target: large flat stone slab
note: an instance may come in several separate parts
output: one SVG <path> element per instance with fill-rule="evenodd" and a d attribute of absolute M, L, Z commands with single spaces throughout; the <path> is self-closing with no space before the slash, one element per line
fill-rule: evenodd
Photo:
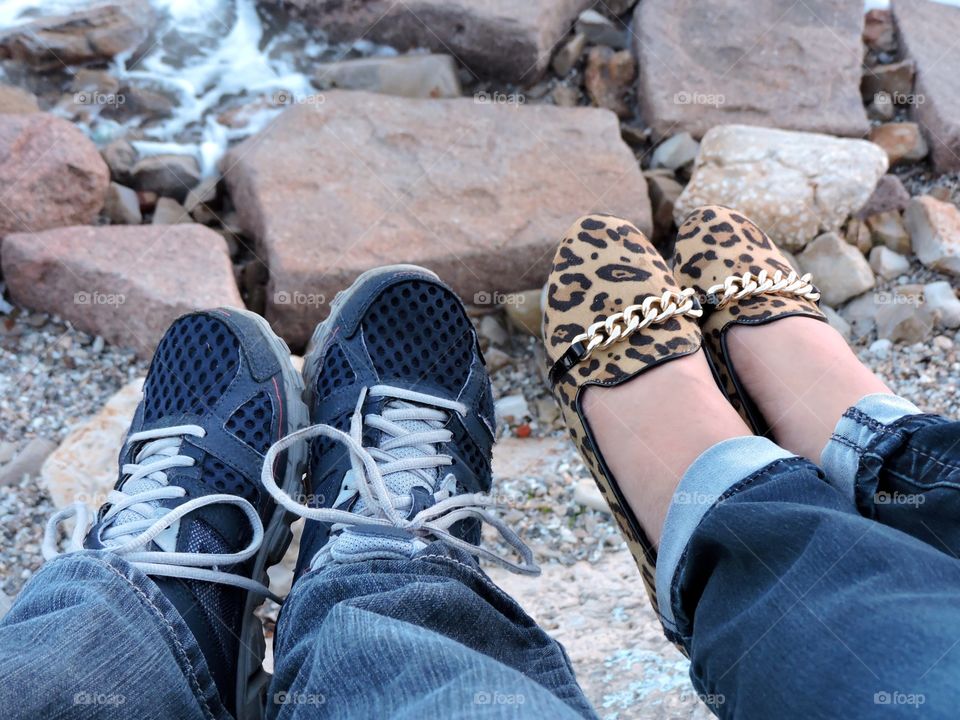
<path fill-rule="evenodd" d="M 180 315 L 195 309 L 223 306 L 244 307 L 234 277 L 225 239 L 214 231 L 198 224 L 162 226 L 65 227 L 38 233 L 8 234 L 2 248 L 3 275 L 14 303 L 57 315 L 89 333 L 103 336 L 108 341 L 133 348 L 143 357 L 149 357 L 170 323 Z"/>
<path fill-rule="evenodd" d="M 423 47 L 453 55 L 474 74 L 516 82 L 534 82 L 547 67 L 555 46 L 567 34 L 580 12 L 593 4 L 592 0 L 409 0 L 402 2 L 391 0 L 271 0 L 299 10 L 312 23 L 326 31 L 333 41 L 347 41 L 361 38 L 387 44 L 402 50 Z"/>
<path fill-rule="evenodd" d="M 894 0 L 892 6 L 901 44 L 901 51 L 914 60 L 916 67 L 916 76 L 912 109 L 913 118 L 921 125 L 930 147 L 934 166 L 941 173 L 960 169 L 960 65 L 960 45 L 956 42 L 960 34 L 960 8 L 922 0 Z"/>
<path fill-rule="evenodd" d="M 433 269 L 470 302 L 477 293 L 514 292 L 543 284 L 559 237 L 570 222 L 585 212 L 602 211 L 622 215 L 649 233 L 651 216 L 644 178 L 630 149 L 622 142 L 616 117 L 608 110 L 473 102 L 469 100 L 415 100 L 357 92 L 328 92 L 322 104 L 293 106 L 265 131 L 234 148 L 224 160 L 227 181 L 244 228 L 255 237 L 271 273 L 266 315 L 280 334 L 296 347 L 305 342 L 336 292 L 350 284 L 362 270 L 389 263 L 417 263 Z"/>
<path fill-rule="evenodd" d="M 713 126 L 732 123 L 758 125 L 847 136 L 863 136 L 869 127 L 860 96 L 863 5 L 847 0 L 810 0 L 789 4 L 776 0 L 644 0 L 638 4 L 633 23 L 634 43 L 639 62 L 638 98 L 642 113 L 657 140 L 685 130 L 698 138 Z"/>

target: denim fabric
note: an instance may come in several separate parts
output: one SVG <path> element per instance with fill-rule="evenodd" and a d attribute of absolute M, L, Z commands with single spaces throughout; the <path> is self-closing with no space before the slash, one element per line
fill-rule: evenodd
<path fill-rule="evenodd" d="M 849 410 L 837 433 L 856 446 L 855 476 L 831 477 L 806 459 L 780 458 L 732 485 L 694 528 L 672 579 L 669 591 L 680 640 L 690 656 L 693 684 L 719 716 L 735 718 L 956 718 L 960 702 L 960 564 L 955 553 L 960 546 L 960 425 L 934 416 L 877 412 L 887 423 L 869 416 L 862 407 Z M 893 503 L 878 498 L 920 495 L 925 501 Z M 835 465 L 828 461 L 831 469 L 852 467 L 849 458 Z"/>
<path fill-rule="evenodd" d="M 299 579 L 281 613 L 275 645 L 276 674 L 267 694 L 267 715 L 272 718 L 568 718 L 597 717 L 578 686 L 565 651 L 480 571 L 473 559 L 435 542 L 412 560 L 363 562 L 312 572 Z M 85 719 L 226 718 L 205 662 L 189 630 L 151 580 L 119 558 L 104 552 L 83 552 L 51 561 L 29 582 L 0 626 L 0 717 Z"/>

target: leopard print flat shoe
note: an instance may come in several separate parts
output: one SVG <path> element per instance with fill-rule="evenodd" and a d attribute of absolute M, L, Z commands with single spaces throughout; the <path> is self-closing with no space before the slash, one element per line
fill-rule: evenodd
<path fill-rule="evenodd" d="M 735 408 L 758 435 L 769 435 L 769 425 L 743 389 L 726 351 L 726 332 L 736 324 L 761 325 L 791 316 L 803 316 L 826 320 L 817 303 L 820 296 L 809 274 L 799 274 L 765 233 L 749 219 L 733 210 L 722 206 L 711 205 L 698 208 L 689 214 L 678 230 L 673 266 L 676 279 L 685 287 L 695 290 L 704 307 L 701 326 L 708 357 L 719 385 Z"/>
<path fill-rule="evenodd" d="M 590 215 L 575 221 L 557 250 L 543 297 L 543 331 L 551 389 L 557 399 L 569 433 L 603 494 L 639 567 L 654 610 L 658 606 L 654 587 L 656 552 L 608 468 L 591 433 L 581 404 L 585 387 L 619 385 L 664 362 L 696 352 L 702 343 L 697 318 L 701 311 L 692 290 L 681 290 L 667 265 L 645 236 L 627 221 L 612 216 Z"/>

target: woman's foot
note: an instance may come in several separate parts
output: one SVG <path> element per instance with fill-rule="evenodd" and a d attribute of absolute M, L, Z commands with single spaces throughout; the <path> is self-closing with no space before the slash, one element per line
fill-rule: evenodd
<path fill-rule="evenodd" d="M 619 483 L 628 503 L 651 541 L 658 546 L 664 520 L 676 487 L 686 470 L 700 454 L 718 442 L 731 438 L 751 435 L 751 431 L 717 386 L 701 349 L 694 354 L 679 358 L 652 369 L 617 387 L 587 387 L 583 400 L 583 408 L 595 439 L 610 470 Z"/>
<path fill-rule="evenodd" d="M 860 362 L 841 335 L 826 323 L 807 317 L 787 317 L 764 325 L 735 325 L 728 330 L 727 345 L 728 355 L 745 389 L 771 427 L 775 441 L 787 450 L 817 462 L 839 419 L 846 410 L 868 394 L 892 392 L 883 382 Z"/>

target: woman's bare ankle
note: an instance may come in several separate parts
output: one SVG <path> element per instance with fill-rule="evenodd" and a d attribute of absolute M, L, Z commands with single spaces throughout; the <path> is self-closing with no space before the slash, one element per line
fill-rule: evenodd
<path fill-rule="evenodd" d="M 754 326 L 738 325 L 728 330 L 727 347 L 730 360 L 743 386 L 773 430 L 774 439 L 785 449 L 817 462 L 841 415 L 867 394 L 891 392 L 883 382 L 860 362 L 841 335 L 826 323 L 808 317 L 787 317 L 765 325 Z"/>
<path fill-rule="evenodd" d="M 717 387 L 702 350 L 694 354 L 674 360 L 652 369 L 621 385 L 610 387 L 590 387 L 585 391 L 583 406 L 591 431 L 608 466 L 636 517 L 652 542 L 658 545 L 664 520 L 674 492 L 684 472 L 701 453 L 722 440 L 752 434 L 748 428 Z"/>

